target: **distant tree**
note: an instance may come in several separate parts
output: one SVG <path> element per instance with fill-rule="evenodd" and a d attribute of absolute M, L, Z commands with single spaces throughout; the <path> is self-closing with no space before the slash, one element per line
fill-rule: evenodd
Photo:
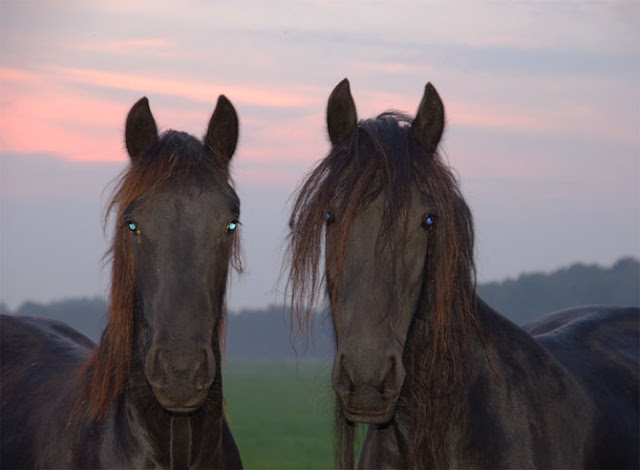
<path fill-rule="evenodd" d="M 313 327 L 308 341 L 301 341 L 298 335 L 291 336 L 291 326 L 289 312 L 282 306 L 271 305 L 266 309 L 248 309 L 229 316 L 229 323 L 227 331 L 227 356 L 231 358 L 290 358 L 303 357 L 307 358 L 318 357 L 333 357 L 334 350 L 330 323 L 326 321 L 326 316 L 319 314 Z"/>
<path fill-rule="evenodd" d="M 73 327 L 95 341 L 99 340 L 103 325 L 103 319 L 107 310 L 107 305 L 103 298 L 93 298 L 67 299 L 46 304 L 40 304 L 28 301 L 22 304 L 15 312 L 16 315 L 35 316 L 59 320 Z"/>
<path fill-rule="evenodd" d="M 594 265 L 577 264 L 546 274 L 524 274 L 514 280 L 510 279 L 503 282 L 496 282 L 478 285 L 478 293 L 483 299 L 502 314 L 519 324 L 525 324 L 544 314 L 572 306 L 589 305 L 601 305 L 640 306 L 640 261 L 633 258 L 622 258 L 609 269 Z"/>
<path fill-rule="evenodd" d="M 596 265 L 577 264 L 546 274 L 538 273 L 524 274 L 515 279 L 478 285 L 478 293 L 489 304 L 516 323 L 522 325 L 531 321 L 544 314 L 567 307 L 592 304 L 631 306 L 640 306 L 640 261 L 633 258 L 622 258 L 610 268 L 603 268 Z M 292 338 L 289 314 L 284 307 L 272 305 L 264 309 L 250 309 L 229 315 L 227 330 L 227 358 L 263 358 L 274 359 L 304 357 L 332 357 L 335 349 L 331 319 L 327 311 L 317 314 L 307 342 L 300 341 L 300 336 Z M 102 298 L 66 299 L 44 305 L 27 301 L 14 312 L 10 312 L 5 303 L 0 303 L 0 313 L 45 317 L 60 320 L 79 330 L 95 341 L 99 339 L 103 327 L 107 304 Z"/>

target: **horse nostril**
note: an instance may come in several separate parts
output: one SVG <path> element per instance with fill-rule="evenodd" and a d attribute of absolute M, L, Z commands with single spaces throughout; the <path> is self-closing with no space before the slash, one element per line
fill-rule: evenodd
<path fill-rule="evenodd" d="M 332 374 L 332 384 L 335 391 L 337 393 L 344 399 L 350 392 L 353 386 L 352 381 L 345 366 L 346 356 L 343 352 L 339 352 L 335 359 Z"/>
<path fill-rule="evenodd" d="M 400 357 L 396 352 L 388 354 L 387 366 L 384 373 L 382 382 L 379 388 L 379 392 L 386 398 L 397 396 L 404 382 L 405 374 L 404 368 Z"/>
<path fill-rule="evenodd" d="M 167 372 L 161 357 L 161 351 L 157 348 L 152 348 L 149 352 L 147 357 L 145 366 L 147 378 L 150 383 L 156 387 L 160 387 L 166 382 Z"/>
<path fill-rule="evenodd" d="M 195 376 L 194 384 L 196 391 L 201 392 L 210 387 L 214 380 L 215 379 L 216 369 L 212 351 L 204 347 L 201 352 L 201 361 L 196 371 Z"/>

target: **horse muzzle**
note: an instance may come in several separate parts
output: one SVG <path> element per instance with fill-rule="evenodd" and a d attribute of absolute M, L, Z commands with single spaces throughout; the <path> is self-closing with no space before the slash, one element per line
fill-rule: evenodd
<path fill-rule="evenodd" d="M 216 376 L 216 366 L 211 347 L 204 347 L 190 354 L 182 353 L 178 354 L 159 348 L 152 347 L 147 356 L 145 367 L 147 379 L 156 398 L 161 405 L 170 412 L 179 413 L 187 413 L 195 411 L 201 407 L 206 399 L 210 388 Z"/>
<path fill-rule="evenodd" d="M 391 420 L 394 416 L 396 404 L 405 378 L 405 373 L 400 354 L 395 351 L 389 351 L 381 356 L 377 354 L 351 354 L 347 351 L 339 351 L 336 357 L 332 374 L 333 387 L 340 403 L 344 415 L 348 420 L 356 423 L 383 424 Z"/>

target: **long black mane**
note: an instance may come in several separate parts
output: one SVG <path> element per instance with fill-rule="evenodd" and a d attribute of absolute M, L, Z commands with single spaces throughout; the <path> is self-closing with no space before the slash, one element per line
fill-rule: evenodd
<path fill-rule="evenodd" d="M 470 330 L 475 328 L 475 269 L 472 255 L 474 238 L 472 216 L 460 193 L 456 177 L 438 152 L 425 150 L 411 135 L 411 118 L 399 113 L 387 112 L 374 119 L 361 121 L 349 139 L 334 148 L 307 178 L 299 189 L 290 221 L 291 230 L 289 252 L 291 262 L 289 287 L 292 297 L 291 311 L 301 331 L 307 331 L 313 308 L 323 291 L 324 272 L 321 258 L 327 212 L 331 209 L 343 222 L 336 256 L 339 274 L 350 229 L 349 221 L 382 191 L 386 202 L 383 222 L 377 243 L 386 244 L 403 229 L 407 206 L 413 188 L 430 197 L 437 208 L 438 230 L 430 234 L 429 263 L 424 281 L 422 310 L 416 313 L 405 353 L 406 380 L 403 395 L 406 399 L 397 406 L 411 411 L 415 423 L 412 450 L 409 461 L 413 465 L 447 465 L 445 444 L 449 420 L 460 410 L 462 401 L 465 351 Z M 353 431 L 338 411 L 336 422 L 338 441 L 338 465 L 349 467 L 353 465 Z M 389 245 L 393 251 L 403 249 L 400 243 Z M 330 296 L 332 287 L 330 281 L 327 286 Z"/>

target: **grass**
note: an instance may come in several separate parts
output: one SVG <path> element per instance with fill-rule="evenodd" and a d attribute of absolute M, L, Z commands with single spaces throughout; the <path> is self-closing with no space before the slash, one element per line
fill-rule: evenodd
<path fill-rule="evenodd" d="M 333 452 L 333 394 L 330 383 L 331 361 L 323 362 L 306 361 L 294 362 L 246 361 L 230 360 L 223 370 L 223 387 L 231 430 L 238 445 L 245 469 L 326 469 L 334 467 Z"/>

